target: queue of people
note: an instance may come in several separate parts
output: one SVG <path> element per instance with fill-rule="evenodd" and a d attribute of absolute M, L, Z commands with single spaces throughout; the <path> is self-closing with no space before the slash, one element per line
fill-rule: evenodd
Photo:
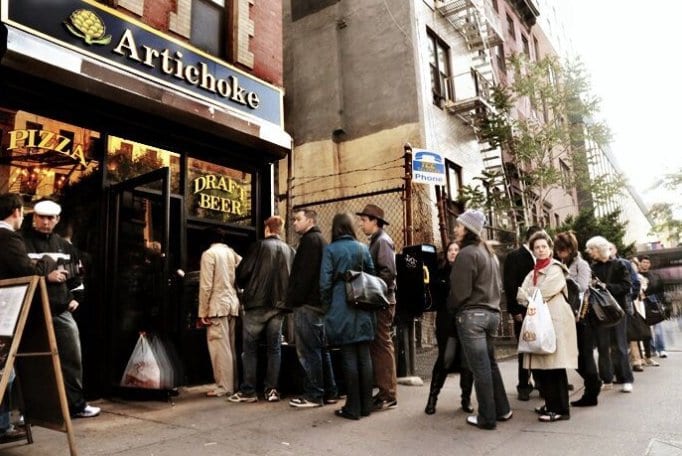
<path fill-rule="evenodd" d="M 394 242 L 383 229 L 388 223 L 381 208 L 370 203 L 354 217 L 344 212 L 334 216 L 328 245 L 318 225 L 316 212 L 306 208 L 293 212 L 293 226 L 300 239 L 296 250 L 283 241 L 284 219 L 275 215 L 264 221 L 264 238 L 254 243 L 243 258 L 227 245 L 224 231 L 213 227 L 205 231 L 209 246 L 201 255 L 198 324 L 204 326 L 216 387 L 205 394 L 209 397 L 225 397 L 233 403 L 251 403 L 259 401 L 256 377 L 259 341 L 265 338 L 267 358 L 263 397 L 268 403 L 281 401 L 279 386 L 283 322 L 288 315 L 292 316 L 297 356 L 304 374 L 302 395 L 289 399 L 291 408 L 312 408 L 337 403 L 341 398 L 331 362 L 330 347 L 339 347 L 346 403 L 333 412 L 339 417 L 356 421 L 377 411 L 395 409 L 398 405 L 395 354 L 391 334 L 395 312 L 396 268 Z M 536 388 L 545 402 L 535 410 L 541 423 L 570 420 L 570 407 L 597 406 L 600 391 L 618 383 L 625 394 L 633 391 L 634 375 L 643 365 L 657 366 L 651 353 L 666 357 L 662 331 L 636 341 L 628 338 L 628 318 L 609 328 L 595 327 L 578 317 L 567 301 L 567 276 L 576 282 L 582 296 L 594 280 L 602 281 L 628 315 L 646 314 L 645 301 L 660 299 L 661 281 L 651 270 L 646 256 L 632 262 L 618 257 L 612 244 L 598 235 L 586 242 L 590 264 L 582 258 L 573 232 L 560 233 L 553 239 L 538 226 L 528 229 L 524 245 L 506 257 L 503 278 L 498 258 L 483 237 L 485 217 L 480 211 L 467 210 L 457 218 L 453 240 L 447 246 L 433 286 L 438 354 L 433 370 L 425 414 L 434 415 L 439 394 L 450 371 L 460 372 L 461 407 L 467 414 L 466 423 L 489 431 L 513 416 L 495 354 L 495 340 L 501 320 L 501 301 L 504 292 L 518 338 L 530 298 L 538 290 L 549 310 L 556 335 L 556 352 L 546 355 L 526 354 L 519 355 L 517 394 L 520 401 L 527 401 Z M 33 230 L 22 239 L 17 233 L 23 219 L 23 206 L 18 194 L 0 195 L 0 235 L 4 248 L 0 260 L 0 279 L 36 274 L 46 277 L 70 411 L 73 417 L 96 417 L 101 411 L 84 400 L 78 328 L 71 314 L 78 306 L 68 276 L 47 253 L 71 251 L 69 243 L 54 233 L 62 207 L 50 200 L 35 203 Z M 350 269 L 359 269 L 381 278 L 387 284 L 389 307 L 375 312 L 349 307 L 342 275 Z M 576 369 L 585 382 L 582 398 L 569 403 L 568 369 Z M 8 422 L 7 399 L 0 409 L 0 437 L 16 432 Z M 237 375 L 237 356 L 241 356 L 243 371 L 241 385 Z M 368 237 L 368 244 L 356 239 L 356 226 Z M 242 354 L 236 353 L 236 337 L 241 337 Z M 237 335 L 237 317 L 242 316 L 242 333 Z M 476 395 L 477 414 L 472 404 L 472 392 Z"/>
<path fill-rule="evenodd" d="M 642 340 L 634 340 L 628 331 L 634 311 L 645 316 L 645 300 L 661 300 L 660 278 L 650 271 L 650 260 L 645 257 L 629 260 L 618 257 L 614 245 L 600 235 L 587 240 L 586 252 L 591 263 L 582 258 L 574 232 L 559 233 L 553 239 L 538 226 L 527 229 L 525 243 L 506 257 L 503 284 L 517 339 L 531 297 L 538 290 L 549 310 L 556 338 L 556 350 L 550 354 L 520 353 L 517 391 L 520 402 L 529 400 L 531 391 L 537 388 L 544 403 L 535 408 L 539 421 L 548 423 L 569 420 L 571 407 L 597 407 L 600 392 L 619 383 L 621 392 L 632 393 L 634 380 L 633 371 L 642 372 L 641 366 L 660 366 L 651 358 L 654 351 L 661 357 L 667 356 L 664 345 L 657 350 L 651 338 L 657 331 L 647 330 Z M 469 375 L 473 376 L 479 413 L 467 417 L 466 422 L 482 429 L 495 429 L 498 422 L 509 420 L 512 415 L 495 359 L 494 339 L 500 319 L 500 301 L 497 259 L 480 239 L 485 217 L 479 211 L 466 211 L 458 217 L 454 233 L 456 241 L 449 244 L 434 287 L 437 303 L 436 332 L 438 351 L 425 413 L 433 415 L 439 393 L 458 350 L 464 354 L 460 375 L 463 409 L 473 413 L 466 398 Z M 601 281 L 627 315 L 617 325 L 608 327 L 594 325 L 569 304 L 567 278 L 574 282 L 578 293 L 577 301 L 582 303 L 593 281 Z M 579 399 L 569 402 L 570 386 L 567 371 L 574 368 L 584 380 L 583 394 Z M 651 277 L 658 287 L 649 295 Z M 449 297 L 443 298 L 443 289 L 448 289 Z M 449 278 L 443 279 L 443 271 L 447 271 Z"/>

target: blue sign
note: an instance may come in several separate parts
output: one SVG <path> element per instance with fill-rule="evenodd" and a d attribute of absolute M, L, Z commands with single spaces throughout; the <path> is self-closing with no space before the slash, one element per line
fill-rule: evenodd
<path fill-rule="evenodd" d="M 445 165 L 444 160 L 440 153 L 421 149 L 413 149 L 413 158 L 412 163 L 413 177 L 412 182 L 439 185 L 445 185 Z"/>
<path fill-rule="evenodd" d="M 282 90 L 231 66 L 185 42 L 166 35 L 119 12 L 91 0 L 9 0 L 3 7 L 3 21 L 28 32 L 54 41 L 63 46 L 189 94 L 257 117 L 282 127 Z"/>

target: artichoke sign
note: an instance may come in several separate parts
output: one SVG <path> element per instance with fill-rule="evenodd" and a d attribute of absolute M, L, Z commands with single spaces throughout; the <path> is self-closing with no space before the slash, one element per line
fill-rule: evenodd
<path fill-rule="evenodd" d="M 83 9 L 78 9 L 71 14 L 68 20 L 64 22 L 67 29 L 74 35 L 81 38 L 89 45 L 93 44 L 106 45 L 111 42 L 111 35 L 105 35 L 106 28 L 102 20 L 92 11 Z"/>

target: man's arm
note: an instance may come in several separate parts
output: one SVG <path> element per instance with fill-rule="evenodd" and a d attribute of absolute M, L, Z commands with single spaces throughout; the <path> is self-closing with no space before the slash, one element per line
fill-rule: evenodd
<path fill-rule="evenodd" d="M 393 285 L 395 282 L 396 272 L 395 253 L 389 242 L 388 242 L 380 236 L 377 240 L 378 246 L 376 263 L 375 265 L 376 275 L 382 279 L 387 285 L 389 289 L 393 289 Z"/>

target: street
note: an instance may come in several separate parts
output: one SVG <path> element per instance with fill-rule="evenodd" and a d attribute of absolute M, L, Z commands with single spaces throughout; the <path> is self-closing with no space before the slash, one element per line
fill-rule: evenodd
<path fill-rule="evenodd" d="M 450 376 L 440 396 L 436 414 L 428 417 L 423 411 L 428 393 L 428 378 L 423 386 L 399 386 L 399 405 L 397 409 L 379 412 L 359 421 L 348 421 L 334 416 L 333 411 L 340 405 L 329 405 L 319 408 L 298 410 L 288 406 L 286 399 L 278 403 L 232 404 L 221 398 L 206 398 L 203 394 L 210 386 L 183 389 L 173 404 L 150 401 L 139 402 L 97 401 L 104 411 L 99 418 L 74 420 L 76 443 L 80 455 L 195 455 L 409 455 L 413 454 L 442 455 L 456 454 L 477 455 L 583 455 L 587 454 L 672 456 L 682 454 L 682 391 L 679 374 L 682 370 L 682 335 L 676 321 L 666 321 L 668 358 L 655 358 L 662 365 L 635 372 L 634 393 L 623 393 L 616 387 L 599 395 L 599 407 L 573 408 L 570 421 L 539 423 L 533 409 L 541 403 L 534 390 L 529 402 L 517 402 L 515 393 L 516 361 L 513 357 L 499 361 L 514 415 L 510 421 L 499 423 L 496 431 L 484 431 L 465 424 L 466 415 L 459 407 L 459 391 L 457 375 Z M 0 453 L 9 456 L 68 455 L 67 435 L 34 426 L 34 444 L 14 443 L 0 446 Z M 569 379 L 575 386 L 572 401 L 582 394 L 582 383 L 576 372 L 569 372 Z"/>

